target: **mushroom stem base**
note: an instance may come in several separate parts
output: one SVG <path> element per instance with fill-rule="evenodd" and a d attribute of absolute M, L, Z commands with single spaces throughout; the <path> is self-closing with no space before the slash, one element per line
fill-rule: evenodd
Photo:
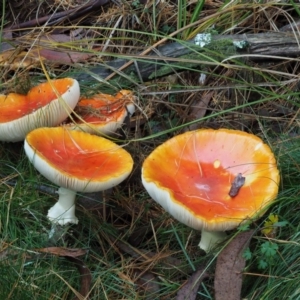
<path fill-rule="evenodd" d="M 59 194 L 59 198 L 57 202 L 54 206 L 50 208 L 47 215 L 49 219 L 52 223 L 57 223 L 61 225 L 65 225 L 69 223 L 72 223 L 77 224 L 78 220 L 76 216 L 75 215 L 75 202 L 76 192 L 60 187 L 57 193 Z"/>
<path fill-rule="evenodd" d="M 215 231 L 210 231 L 202 230 L 201 236 L 201 240 L 199 244 L 199 247 L 206 252 L 208 252 L 212 249 L 219 243 L 226 239 L 227 236 L 225 232 Z"/>

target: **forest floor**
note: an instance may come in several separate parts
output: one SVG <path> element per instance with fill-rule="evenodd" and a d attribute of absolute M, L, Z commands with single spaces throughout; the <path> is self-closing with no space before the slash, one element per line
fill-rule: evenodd
<path fill-rule="evenodd" d="M 79 220 L 78 225 L 55 226 L 48 221 L 47 212 L 57 199 L 54 186 L 33 168 L 23 150 L 23 142 L 0 142 L 0 299 L 14 300 L 51 299 L 166 299 L 227 299 L 300 299 L 300 261 L 300 147 L 299 54 L 300 4 L 293 1 L 194 1 L 190 0 L 166 1 L 107 1 L 57 0 L 1 1 L 0 50 L 0 86 L 2 95 L 13 92 L 25 94 L 38 83 L 57 78 L 70 77 L 78 79 L 82 96 L 91 96 L 99 92 L 114 95 L 121 89 L 132 90 L 135 96 L 135 113 L 112 138 L 132 155 L 134 162 L 133 172 L 124 182 L 110 190 L 89 195 L 77 194 L 76 214 Z M 279 193 L 263 215 L 227 232 L 227 239 L 207 254 L 198 247 L 202 233 L 177 221 L 149 196 L 141 181 L 141 170 L 144 160 L 155 148 L 174 136 L 188 131 L 208 128 L 213 129 L 227 128 L 251 133 L 262 139 L 274 153 L 280 174 Z M 228 37 L 233 35 L 257 38 L 258 43 L 265 43 L 258 54 L 253 44 L 233 43 Z M 289 39 L 297 46 L 292 54 L 290 44 L 272 44 L 272 35 Z M 54 231 L 55 235 L 49 238 L 49 233 Z"/>

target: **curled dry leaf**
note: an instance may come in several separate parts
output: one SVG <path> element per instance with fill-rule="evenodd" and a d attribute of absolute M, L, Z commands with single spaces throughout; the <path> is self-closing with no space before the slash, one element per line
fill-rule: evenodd
<path fill-rule="evenodd" d="M 191 108 L 189 115 L 189 121 L 193 121 L 201 118 L 205 116 L 207 109 L 207 107 L 212 98 L 214 92 L 209 92 L 209 93 L 202 95 L 202 96 L 199 100 L 195 100 L 192 105 Z M 197 123 L 189 126 L 189 130 L 194 130 L 199 128 L 199 124 Z"/>
<path fill-rule="evenodd" d="M 73 263 L 78 270 L 80 275 L 80 290 L 79 292 L 82 297 L 78 296 L 74 296 L 76 297 L 72 300 L 79 300 L 83 299 L 88 300 L 88 296 L 90 291 L 92 277 L 91 273 L 89 269 L 84 263 L 83 261 L 78 258 L 78 257 L 86 254 L 87 250 L 77 248 L 71 249 L 73 248 L 51 247 L 46 247 L 48 248 L 44 248 L 36 249 L 37 252 L 40 252 L 64 257 L 68 260 Z"/>
<path fill-rule="evenodd" d="M 70 64 L 85 61 L 91 57 L 95 56 L 95 54 L 72 50 L 63 45 L 69 43 L 80 38 L 80 34 L 78 37 L 71 37 L 70 35 L 62 34 L 50 34 L 40 37 L 38 44 L 33 44 L 28 51 L 23 50 L 23 51 L 18 48 L 18 44 L 20 45 L 22 41 L 13 41 L 16 47 L 12 47 L 9 43 L 0 43 L 0 67 L 8 67 L 12 70 L 15 70 L 19 68 L 31 68 L 39 66 L 41 60 L 54 64 Z M 101 51 L 99 47 L 93 50 Z M 51 49 L 55 44 L 55 50 Z M 12 37 L 7 39 L 12 41 Z M 25 49 L 26 45 L 22 48 Z M 10 32 L 5 33 L 9 34 Z"/>
<path fill-rule="evenodd" d="M 78 270 L 80 275 L 80 289 L 79 293 L 83 296 L 84 300 L 88 300 L 89 299 L 88 297 L 91 289 L 91 285 L 92 277 L 91 273 L 89 269 L 83 262 L 83 261 L 75 257 L 67 256 L 66 258 L 74 264 Z M 80 300 L 83 298 L 75 296 L 73 300 Z"/>
<path fill-rule="evenodd" d="M 201 267 L 197 270 L 196 270 L 183 286 L 180 289 L 177 294 L 176 299 L 177 300 L 192 300 L 196 299 L 197 293 L 200 285 L 203 280 L 209 276 L 208 274 L 203 267 Z"/>
<path fill-rule="evenodd" d="M 81 62 L 86 60 L 93 56 L 95 56 L 95 54 L 87 53 L 76 51 L 68 51 L 67 49 L 55 50 L 45 49 L 41 49 L 40 52 L 40 56 L 44 59 L 51 63 L 58 64 L 68 64 Z"/>
<path fill-rule="evenodd" d="M 134 273 L 134 281 L 139 288 L 145 292 L 145 294 L 151 295 L 152 298 L 159 295 L 159 291 L 160 291 L 159 285 L 157 281 L 157 278 L 152 272 L 148 271 L 143 271 L 143 272 L 135 268 Z"/>
<path fill-rule="evenodd" d="M 243 232 L 239 233 L 222 251 L 217 258 L 217 262 L 216 266 L 214 286 L 215 290 L 215 300 L 236 300 L 241 299 L 242 276 L 242 272 L 245 266 L 245 260 L 242 255 L 245 249 L 248 245 L 251 239 L 254 232 L 252 229 L 251 231 Z"/>
<path fill-rule="evenodd" d="M 59 64 L 68 64 L 81 62 L 86 60 L 95 55 L 93 54 L 80 52 L 78 51 L 68 51 L 67 49 L 53 50 L 48 49 L 44 48 L 39 50 L 25 51 L 17 52 L 15 49 L 6 51 L 0 54 L 0 67 L 8 67 L 12 70 L 15 70 L 19 68 L 31 68 L 39 66 L 41 60 L 44 61 L 46 60 L 48 63 Z"/>

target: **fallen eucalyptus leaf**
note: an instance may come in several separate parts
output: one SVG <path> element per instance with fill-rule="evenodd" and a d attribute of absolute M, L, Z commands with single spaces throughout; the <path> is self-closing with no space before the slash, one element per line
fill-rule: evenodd
<path fill-rule="evenodd" d="M 215 300 L 237 300 L 241 299 L 242 276 L 242 272 L 245 266 L 245 259 L 243 256 L 244 251 L 248 246 L 254 232 L 254 230 L 243 232 L 239 233 L 222 251 L 219 255 L 217 259 L 214 284 L 215 292 Z"/>
<path fill-rule="evenodd" d="M 78 258 L 78 256 L 82 256 L 82 255 L 86 254 L 87 250 L 86 250 L 78 248 L 71 249 L 73 248 L 51 247 L 46 247 L 48 248 L 44 248 L 36 249 L 37 252 L 40 252 L 64 257 L 68 260 L 73 263 L 78 270 L 80 275 L 80 287 L 79 296 L 77 292 L 76 295 L 74 299 L 72 300 L 81 300 L 83 299 L 88 300 L 91 285 L 92 277 L 91 273 L 89 269 L 84 263 L 83 261 Z"/>
<path fill-rule="evenodd" d="M 88 297 L 91 289 L 91 285 L 92 277 L 91 273 L 89 269 L 83 262 L 83 261 L 75 257 L 67 256 L 65 257 L 74 264 L 78 270 L 80 275 L 80 289 L 79 293 L 84 297 L 84 300 L 88 300 L 90 298 Z M 77 296 L 72 300 L 81 300 L 81 297 L 77 297 Z"/>
<path fill-rule="evenodd" d="M 196 299 L 198 290 L 200 285 L 203 280 L 209 276 L 208 274 L 203 267 L 202 267 L 195 271 L 192 275 L 178 292 L 176 298 L 176 300 L 192 300 Z"/>
<path fill-rule="evenodd" d="M 200 99 L 194 101 L 191 107 L 191 109 L 189 115 L 189 121 L 193 121 L 199 119 L 200 119 L 206 115 L 208 105 L 211 100 L 214 93 L 215 92 L 210 92 L 206 94 L 203 94 Z M 199 123 L 196 123 L 189 126 L 189 130 L 195 130 L 199 128 Z"/>
<path fill-rule="evenodd" d="M 136 269 L 134 271 L 134 277 L 135 277 L 134 281 L 139 288 L 145 292 L 145 295 L 146 299 L 150 299 L 154 297 L 159 295 L 160 289 L 157 278 L 152 272 L 148 271 L 143 271 Z"/>

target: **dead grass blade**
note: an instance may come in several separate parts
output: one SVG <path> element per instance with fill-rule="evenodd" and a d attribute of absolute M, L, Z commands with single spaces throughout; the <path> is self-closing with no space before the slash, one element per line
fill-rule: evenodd
<path fill-rule="evenodd" d="M 71 248 L 53 247 L 46 247 L 48 248 L 44 248 L 36 249 L 35 251 L 44 253 L 51 254 L 59 256 L 76 257 L 81 256 L 86 254 L 87 250 L 77 248 L 71 249 Z"/>

